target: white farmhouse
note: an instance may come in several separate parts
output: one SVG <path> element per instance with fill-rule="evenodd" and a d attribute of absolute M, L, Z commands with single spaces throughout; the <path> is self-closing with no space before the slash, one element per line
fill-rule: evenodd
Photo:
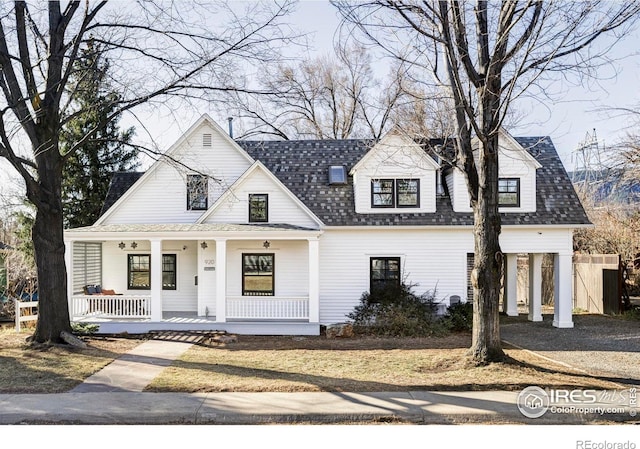
<path fill-rule="evenodd" d="M 472 301 L 469 276 L 473 258 L 472 214 L 462 174 L 431 157 L 423 146 L 397 132 L 391 132 L 377 142 L 363 140 L 235 141 L 205 114 L 145 173 L 116 173 L 101 217 L 93 226 L 65 231 L 71 320 L 100 323 L 100 332 L 143 332 L 151 330 L 225 330 L 237 333 L 318 335 L 321 324 L 344 322 L 363 294 L 375 283 L 408 281 L 420 292 L 435 289 L 445 305 L 452 299 Z M 549 137 L 512 138 L 505 132 L 501 134 L 499 191 L 503 226 L 500 241 L 506 260 L 504 313 L 517 315 L 516 255 L 530 254 L 529 320 L 541 321 L 542 254 L 551 252 L 555 257 L 555 327 L 572 327 L 572 232 L 590 224 Z"/>

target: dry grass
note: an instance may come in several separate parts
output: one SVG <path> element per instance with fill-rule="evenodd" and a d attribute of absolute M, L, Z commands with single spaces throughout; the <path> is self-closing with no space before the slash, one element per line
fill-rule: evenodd
<path fill-rule="evenodd" d="M 519 349 L 507 348 L 508 362 L 479 367 L 471 366 L 466 361 L 465 354 L 470 344 L 470 335 L 463 334 L 440 338 L 405 339 L 361 338 L 345 340 L 328 340 L 322 337 L 258 337 L 240 336 L 238 342 L 216 347 L 194 346 L 147 387 L 146 391 L 212 392 L 227 391 L 257 392 L 272 391 L 350 391 L 354 392 L 416 390 L 519 390 L 530 385 L 578 388 L 620 388 L 619 384 L 572 370 Z"/>
<path fill-rule="evenodd" d="M 599 377 L 572 370 L 526 351 L 507 347 L 508 362 L 479 367 L 471 366 L 466 361 L 465 354 L 471 342 L 468 333 L 439 338 L 361 338 L 329 340 L 323 337 L 271 337 L 239 336 L 238 342 L 226 344 L 195 345 L 148 386 L 146 391 L 195 392 L 237 391 L 252 392 L 275 391 L 351 391 L 355 392 L 417 390 L 519 390 L 530 385 L 577 388 L 620 389 L 620 385 Z M 96 337 L 86 339 L 89 347 L 83 350 L 57 346 L 32 347 L 25 342 L 30 333 L 9 331 L 0 331 L 0 393 L 52 393 L 68 391 L 86 378 L 143 341 L 136 339 Z"/>
<path fill-rule="evenodd" d="M 115 359 L 139 344 L 140 340 L 100 338 L 93 338 L 87 339 L 88 349 L 76 349 L 60 345 L 34 347 L 29 345 L 26 340 L 32 334 L 28 332 L 17 333 L 13 330 L 0 330 L 0 393 L 57 393 L 67 391 L 83 381 L 87 377 L 101 369 Z"/>

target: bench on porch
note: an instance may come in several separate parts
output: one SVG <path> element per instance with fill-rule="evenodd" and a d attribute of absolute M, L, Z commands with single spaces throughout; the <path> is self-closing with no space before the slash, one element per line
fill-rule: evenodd
<path fill-rule="evenodd" d="M 104 295 L 117 296 L 121 296 L 122 294 L 115 293 L 115 291 L 110 289 L 104 289 L 98 284 L 96 285 L 85 285 L 83 288 L 84 295 Z"/>
<path fill-rule="evenodd" d="M 106 318 L 147 318 L 151 316 L 151 298 L 147 295 L 124 295 L 108 289 L 103 289 L 97 285 L 88 285 L 83 288 L 83 295 L 73 295 L 71 309 L 71 314 L 73 318 L 97 317 Z"/>

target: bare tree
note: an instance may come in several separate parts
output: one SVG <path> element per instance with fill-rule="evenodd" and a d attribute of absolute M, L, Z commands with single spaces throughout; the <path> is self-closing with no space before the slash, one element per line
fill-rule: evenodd
<path fill-rule="evenodd" d="M 361 46 L 337 46 L 334 54 L 275 65 L 271 64 L 262 69 L 259 83 L 259 93 L 233 92 L 230 101 L 237 116 L 243 119 L 244 129 L 238 137 L 243 138 L 259 135 L 287 140 L 297 138 L 330 139 L 363 138 L 378 138 L 391 127 L 402 105 L 410 101 L 402 67 L 391 67 L 386 77 L 382 80 L 372 69 L 370 52 Z"/>
<path fill-rule="evenodd" d="M 404 1 L 386 0 L 359 2 L 334 0 L 344 21 L 393 57 L 421 72 L 425 81 L 431 80 L 447 89 L 454 105 L 455 118 L 452 144 L 456 155 L 449 161 L 465 175 L 474 216 L 475 261 L 472 277 L 475 301 L 471 356 L 477 364 L 504 359 L 499 330 L 499 299 L 503 260 L 499 242 L 501 223 L 498 207 L 498 135 L 513 101 L 528 92 L 539 92 L 545 81 L 562 76 L 597 76 L 597 68 L 608 61 L 608 50 L 635 20 L 640 8 L 638 2 L 543 2 L 538 0 L 490 2 L 484 1 Z M 595 47 L 594 42 L 601 37 L 610 39 L 597 41 L 607 45 Z"/>
<path fill-rule="evenodd" d="M 36 207 L 36 216 L 32 234 L 40 293 L 39 319 L 34 337 L 37 342 L 58 341 L 61 331 L 70 331 L 64 249 L 61 192 L 62 169 L 66 160 L 108 122 L 123 113 L 147 105 L 178 107 L 180 99 L 218 99 L 220 92 L 244 88 L 233 83 L 245 62 L 271 60 L 277 53 L 276 44 L 288 43 L 287 28 L 281 23 L 291 6 L 287 0 L 277 3 L 127 2 L 88 1 L 1 3 L 0 12 L 0 157 L 7 159 L 23 179 L 28 200 Z M 120 94 L 111 113 L 62 153 L 59 140 L 61 130 L 67 122 L 88 112 L 78 108 L 71 80 L 80 51 L 91 40 L 104 49 L 104 54 L 111 62 L 110 83 Z"/>

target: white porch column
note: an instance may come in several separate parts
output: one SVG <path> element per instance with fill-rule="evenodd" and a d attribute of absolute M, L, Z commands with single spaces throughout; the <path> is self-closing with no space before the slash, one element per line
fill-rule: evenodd
<path fill-rule="evenodd" d="M 216 322 L 226 322 L 226 246 L 226 239 L 216 239 L 216 298 Z"/>
<path fill-rule="evenodd" d="M 542 262 L 543 256 L 540 252 L 533 254 L 529 254 L 529 310 L 528 319 L 531 321 L 542 321 L 541 307 L 542 303 Z"/>
<path fill-rule="evenodd" d="M 151 254 L 150 266 L 151 272 L 151 321 L 158 322 L 162 321 L 162 240 L 155 239 L 150 240 Z"/>
<path fill-rule="evenodd" d="M 319 244 L 319 240 L 316 238 L 308 238 L 309 265 L 308 263 L 309 277 L 309 323 L 319 323 Z"/>
<path fill-rule="evenodd" d="M 517 301 L 517 254 L 513 253 L 507 253 L 506 258 L 505 289 L 503 303 L 503 312 L 505 312 L 507 316 L 518 316 Z"/>
<path fill-rule="evenodd" d="M 73 310 L 72 306 L 73 302 L 72 295 L 73 297 L 73 271 L 74 273 L 73 264 L 73 249 L 74 241 L 65 241 L 65 261 L 67 284 L 67 300 L 70 318 L 73 319 Z"/>
<path fill-rule="evenodd" d="M 554 254 L 554 313 L 553 326 L 560 328 L 573 328 L 572 316 L 573 302 L 573 294 L 572 289 L 573 285 L 572 260 L 572 254 L 564 254 Z"/>

